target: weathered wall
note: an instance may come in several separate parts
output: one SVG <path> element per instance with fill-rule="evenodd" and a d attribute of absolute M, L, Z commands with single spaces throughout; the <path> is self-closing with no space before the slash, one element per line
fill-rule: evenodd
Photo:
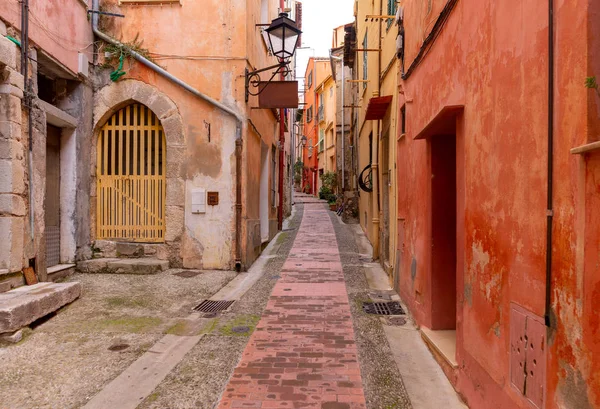
<path fill-rule="evenodd" d="M 29 6 L 29 34 L 30 42 L 34 43 L 41 49 L 73 73 L 78 73 L 78 53 L 84 53 L 91 62 L 93 49 L 92 50 L 93 37 L 87 17 L 88 1 L 84 0 L 57 0 L 53 1 L 30 1 Z M 20 31 L 21 13 L 21 6 L 20 2 L 4 1 L 0 13 L 0 18 Z"/>
<path fill-rule="evenodd" d="M 545 286 L 546 190 L 548 91 L 548 1 L 523 2 L 460 1 L 420 66 L 402 86 L 399 103 L 406 105 L 408 135 L 398 142 L 398 217 L 405 220 L 399 282 L 401 293 L 418 322 L 428 327 L 433 323 L 432 298 L 430 140 L 413 140 L 445 106 L 464 105 L 464 113 L 456 118 L 457 198 L 457 268 L 457 388 L 467 399 L 472 408 L 527 408 L 528 404 L 510 382 L 509 362 L 510 342 L 510 302 L 514 302 L 536 315 L 544 316 Z M 589 1 L 556 1 L 556 27 L 555 180 L 553 263 L 553 328 L 549 333 L 545 408 L 588 408 L 600 406 L 598 371 L 599 349 L 590 339 L 598 336 L 596 323 L 590 319 L 599 267 L 593 263 L 598 250 L 598 220 L 588 210 L 597 203 L 597 152 L 584 159 L 570 154 L 569 149 L 597 138 L 598 112 L 594 112 L 598 103 L 582 85 L 591 67 L 599 67 L 591 49 L 597 38 L 589 21 L 599 10 Z M 422 42 L 446 2 L 438 0 L 429 11 L 426 4 L 416 1 L 405 1 L 406 69 L 411 64 Z"/>
<path fill-rule="evenodd" d="M 274 62 L 266 56 L 267 49 L 256 26 L 264 18 L 272 19 L 276 16 L 276 0 L 268 0 L 266 17 L 261 14 L 261 0 L 248 0 L 245 7 L 241 7 L 235 2 L 214 0 L 206 2 L 189 2 L 165 7 L 118 5 L 116 1 L 103 1 L 101 7 L 125 14 L 125 19 L 101 18 L 100 28 L 129 43 L 137 37 L 151 53 L 151 57 L 174 75 L 215 99 L 227 104 L 249 118 L 252 124 L 243 123 L 243 168 L 242 172 L 243 200 L 243 252 L 251 263 L 250 257 L 256 256 L 251 231 L 246 224 L 253 224 L 259 219 L 256 192 L 259 186 L 253 176 L 260 168 L 253 151 L 249 126 L 257 128 L 268 144 L 272 144 L 274 136 L 274 119 L 270 112 L 249 110 L 257 102 L 252 96 L 248 105 L 244 103 L 244 69 L 261 68 Z M 167 182 L 167 225 L 167 242 L 170 242 L 168 259 L 189 268 L 232 268 L 235 255 L 235 187 L 236 183 L 235 156 L 236 123 L 234 119 L 139 64 L 125 65 L 128 73 L 124 80 L 133 79 L 152 86 L 172 101 L 181 120 L 181 129 L 173 129 L 173 136 L 178 139 L 167 148 L 168 173 L 173 175 Z M 206 214 L 191 214 L 191 192 L 195 187 L 219 192 L 219 206 L 208 206 Z M 170 24 L 148 24 L 148 21 L 162 21 Z M 162 121 L 166 131 L 169 124 Z M 176 120 L 171 126 L 177 127 Z"/>

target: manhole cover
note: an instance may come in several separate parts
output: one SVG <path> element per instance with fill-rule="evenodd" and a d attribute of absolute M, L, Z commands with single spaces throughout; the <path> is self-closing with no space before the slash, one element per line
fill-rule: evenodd
<path fill-rule="evenodd" d="M 385 315 L 403 315 L 405 314 L 399 302 L 393 302 L 363 302 L 363 311 L 368 314 Z"/>
<path fill-rule="evenodd" d="M 402 317 L 389 317 L 388 319 L 387 317 L 387 322 L 389 325 L 396 326 L 401 326 L 405 325 L 407 321 L 406 318 Z"/>
<path fill-rule="evenodd" d="M 222 300 L 224 301 L 218 300 L 219 301 L 211 300 L 205 300 L 201 303 L 192 309 L 201 312 L 214 312 L 226 310 L 228 308 L 235 302 L 233 301 L 228 301 Z"/>
<path fill-rule="evenodd" d="M 190 278 L 195 277 L 201 274 L 201 272 L 197 271 L 181 271 L 183 272 L 174 273 L 173 275 L 184 278 Z"/>
<path fill-rule="evenodd" d="M 237 333 L 246 333 L 250 331 L 250 328 L 246 326 L 237 326 L 232 328 L 232 332 Z"/>
<path fill-rule="evenodd" d="M 121 351 L 126 349 L 130 347 L 130 345 L 126 344 L 116 344 L 109 347 L 108 350 L 113 351 Z"/>

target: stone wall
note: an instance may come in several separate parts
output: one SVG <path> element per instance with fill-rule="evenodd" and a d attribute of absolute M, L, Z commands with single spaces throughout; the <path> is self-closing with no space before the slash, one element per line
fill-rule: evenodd
<path fill-rule="evenodd" d="M 23 138 L 23 113 L 21 108 L 23 95 L 24 81 L 23 77 L 18 71 L 19 50 L 15 44 L 3 36 L 6 32 L 6 27 L 0 21 L 0 238 L 0 291 L 5 291 L 24 282 L 20 273 L 24 264 L 24 254 L 25 226 L 27 218 L 26 195 L 26 155 L 25 142 Z"/>

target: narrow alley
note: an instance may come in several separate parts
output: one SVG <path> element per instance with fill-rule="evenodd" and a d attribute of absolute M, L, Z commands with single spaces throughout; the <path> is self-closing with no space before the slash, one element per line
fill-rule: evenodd
<path fill-rule="evenodd" d="M 369 315 L 363 311 L 363 302 L 399 299 L 389 286 L 379 265 L 370 261 L 369 247 L 363 234 L 345 223 L 320 200 L 299 193 L 294 210 L 284 229 L 269 246 L 250 271 L 236 276 L 206 272 L 187 275 L 176 269 L 159 273 L 140 283 L 134 278 L 95 274 L 77 274 L 68 281 L 82 281 L 87 289 L 84 299 L 61 311 L 50 320 L 40 323 L 17 345 L 0 348 L 0 383 L 0 400 L 6 408 L 28 408 L 29 402 L 37 402 L 38 407 L 84 407 L 89 409 L 166 408 L 322 408 L 327 409 L 374 408 L 409 408 L 422 409 L 438 407 L 465 408 L 427 349 L 408 315 L 386 316 Z M 203 292 L 206 298 L 235 300 L 228 309 L 212 314 L 191 311 Z M 164 288 L 165 294 L 147 292 L 151 288 Z M 27 387 L 34 380 L 43 388 Z M 438 392 L 435 396 L 427 392 L 434 386 Z M 115 292 L 114 284 L 122 290 L 122 296 Z"/>
<path fill-rule="evenodd" d="M 0 409 L 600 409 L 600 0 L 0 0 Z"/>

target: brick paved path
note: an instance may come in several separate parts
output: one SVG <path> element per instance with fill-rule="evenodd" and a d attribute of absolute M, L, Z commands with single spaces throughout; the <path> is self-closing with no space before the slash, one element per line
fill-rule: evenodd
<path fill-rule="evenodd" d="M 300 228 L 289 256 L 282 269 L 281 276 L 273 290 L 265 311 L 243 354 L 242 358 L 225 390 L 218 408 L 279 408 L 366 409 L 353 331 L 352 319 L 335 234 L 327 211 L 323 205 L 306 205 Z"/>

